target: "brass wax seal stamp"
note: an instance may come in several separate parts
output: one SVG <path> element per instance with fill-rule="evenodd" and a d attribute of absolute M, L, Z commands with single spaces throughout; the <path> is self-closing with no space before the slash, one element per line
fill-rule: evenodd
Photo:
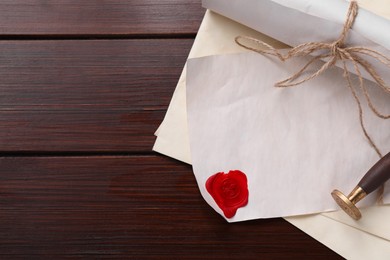
<path fill-rule="evenodd" d="M 361 214 L 359 210 L 355 204 L 361 200 L 373 191 L 377 189 L 381 185 L 385 183 L 390 177 L 390 153 L 379 160 L 364 176 L 350 194 L 346 196 L 338 190 L 334 190 L 331 194 L 334 199 L 339 206 L 351 217 L 356 220 L 358 220 L 361 218 Z"/>

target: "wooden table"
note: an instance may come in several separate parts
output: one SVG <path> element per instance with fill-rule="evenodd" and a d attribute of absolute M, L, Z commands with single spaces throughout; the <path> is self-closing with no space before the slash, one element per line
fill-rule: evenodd
<path fill-rule="evenodd" d="M 229 225 L 202 200 L 190 166 L 150 151 L 155 139 L 153 134 L 163 118 L 204 13 L 199 0 L 100 0 L 1 0 L 0 5 L 0 151 L 0 259 L 31 258 L 59 259 L 65 257 L 84 258 L 181 259 L 319 259 L 340 258 L 335 253 L 281 219 L 259 220 Z"/>

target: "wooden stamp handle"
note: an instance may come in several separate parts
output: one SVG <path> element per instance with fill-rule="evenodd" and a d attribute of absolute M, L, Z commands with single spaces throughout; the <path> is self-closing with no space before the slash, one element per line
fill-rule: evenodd
<path fill-rule="evenodd" d="M 388 154 L 381 158 L 366 174 L 361 180 L 358 185 L 360 187 L 368 194 L 375 190 L 381 185 L 385 183 L 390 177 L 390 153 L 388 153 Z"/>

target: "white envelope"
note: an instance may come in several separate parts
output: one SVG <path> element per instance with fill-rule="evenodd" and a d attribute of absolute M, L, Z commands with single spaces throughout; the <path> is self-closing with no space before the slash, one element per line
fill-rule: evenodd
<path fill-rule="evenodd" d="M 343 256 L 349 259 L 366 259 L 370 257 L 374 257 L 374 259 L 386 259 L 390 252 L 390 245 L 386 240 L 381 238 L 384 232 L 376 234 L 386 222 L 375 222 L 373 227 L 362 222 L 355 222 L 348 218 L 344 219 L 344 212 L 337 212 L 329 214 L 288 218 L 286 220 Z M 283 47 L 284 45 L 273 40 L 268 37 L 214 13 L 207 11 L 189 57 L 198 57 L 216 54 L 241 52 L 241 50 L 234 42 L 234 37 L 242 34 L 252 36 L 257 38 L 261 38 L 277 47 Z M 185 85 L 185 69 L 184 69 L 164 120 L 157 132 L 158 137 L 153 149 L 158 152 L 185 162 L 191 163 L 188 135 L 186 108 Z M 383 220 L 377 215 L 381 215 L 382 208 L 387 212 L 389 207 L 379 207 L 368 209 L 363 211 L 364 216 L 371 210 L 379 211 L 373 216 L 369 218 Z M 339 222 L 343 220 L 346 224 Z M 379 225 L 374 225 L 377 223 L 382 223 Z"/>

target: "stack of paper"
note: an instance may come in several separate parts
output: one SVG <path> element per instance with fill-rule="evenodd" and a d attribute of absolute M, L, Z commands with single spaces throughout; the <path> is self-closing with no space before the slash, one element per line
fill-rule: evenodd
<path fill-rule="evenodd" d="M 360 222 L 353 221 L 342 212 L 336 212 L 309 216 L 293 217 L 286 218 L 290 222 L 345 257 L 352 259 L 365 259 L 369 257 L 376 259 L 383 259 L 390 254 L 389 234 L 390 226 L 386 224 L 385 218 L 390 216 L 390 206 L 365 208 L 362 213 L 364 217 Z M 186 75 L 184 70 L 163 123 L 156 133 L 158 137 L 155 144 L 154 150 L 186 162 L 191 163 L 190 150 L 187 121 L 187 105 L 191 109 L 201 108 L 205 105 L 196 102 L 187 104 L 186 97 Z M 209 55 L 235 53 L 243 51 L 235 43 L 233 39 L 238 35 L 247 35 L 262 39 L 278 47 L 283 47 L 283 45 L 257 32 L 211 12 L 207 12 L 191 52 L 189 58 L 209 56 Z M 330 182 L 328 188 L 318 187 L 313 187 L 313 191 L 319 194 L 330 192 L 329 187 L 342 189 L 347 193 L 358 180 L 358 176 L 354 176 L 348 184 Z M 226 56 L 193 60 L 188 71 L 198 70 L 204 61 L 210 64 L 206 59 L 219 60 L 214 65 L 220 66 L 225 63 Z M 359 163 L 365 163 L 369 164 L 376 160 L 375 154 L 369 151 L 369 147 L 356 135 L 357 140 L 363 144 L 365 151 L 363 155 L 366 159 L 358 159 Z M 251 212 L 239 209 L 234 221 L 257 217 L 258 209 Z M 221 166 L 213 165 L 217 160 L 211 156 L 207 166 L 210 170 L 194 169 L 199 172 L 213 172 L 223 170 Z M 239 54 L 238 58 L 255 64 L 265 62 L 264 60 L 255 60 L 251 54 Z M 198 182 L 201 189 L 204 189 L 204 183 L 206 176 L 197 175 Z M 198 135 L 206 134 L 212 134 L 214 128 L 212 124 L 206 131 L 198 131 Z M 225 167 L 228 169 L 237 165 L 241 166 L 247 162 L 240 160 Z M 196 125 L 198 115 L 201 117 L 209 115 L 199 113 L 194 119 L 189 118 L 189 122 Z M 189 97 L 195 99 L 200 92 L 193 88 Z M 287 95 L 301 97 L 305 93 L 296 93 L 296 88 Z M 201 144 L 192 138 L 191 149 L 200 150 L 195 146 Z M 222 108 L 231 103 L 228 99 L 219 101 Z M 328 162 L 324 167 L 324 173 L 329 166 L 329 172 L 335 171 Z M 248 135 L 243 135 L 245 143 L 250 142 L 244 138 L 256 136 L 256 132 Z M 321 205 L 320 209 L 315 210 L 331 209 L 332 205 Z M 251 97 L 252 93 L 239 92 L 242 97 Z M 200 82 L 196 82 L 197 78 L 191 77 L 193 86 L 199 85 Z M 209 203 L 213 205 L 213 200 L 204 192 L 205 200 L 209 199 Z M 241 121 L 243 114 L 237 114 L 236 119 Z M 211 94 L 230 90 L 229 89 L 217 90 Z M 213 103 L 215 97 L 210 96 L 208 102 Z M 334 155 L 340 156 L 346 151 L 340 151 Z M 274 112 L 276 108 L 271 106 L 269 113 Z M 277 120 L 271 120 L 270 123 L 281 123 Z M 202 168 L 202 163 L 197 162 L 196 166 Z M 273 217 L 273 213 L 261 217 Z M 275 65 L 271 60 L 267 59 L 270 65 Z M 326 115 L 325 111 L 320 111 L 321 115 Z M 256 114 L 248 112 L 248 117 Z M 382 126 L 385 132 L 388 126 Z M 307 164 L 306 162 L 295 164 L 297 165 Z M 343 170 L 347 171 L 349 167 L 345 166 Z M 204 92 L 205 98 L 210 93 Z M 356 167 L 365 167 L 368 165 L 360 165 Z M 306 91 L 304 87 L 298 91 Z M 336 123 L 334 131 L 338 131 Z M 250 130 L 254 131 L 258 128 L 254 127 Z M 244 170 L 251 172 L 248 167 Z M 361 176 L 364 172 L 356 173 Z M 255 101 L 248 98 L 248 102 Z M 290 212 L 285 215 L 296 214 Z M 245 91 L 254 91 L 247 88 Z M 211 90 L 205 87 L 205 91 Z M 319 100 L 324 96 L 318 96 Z M 204 120 L 216 120 L 210 118 Z M 217 149 L 221 145 L 213 147 Z M 257 200 L 253 196 L 252 201 Z M 357 127 L 356 132 L 360 133 Z M 257 158 L 252 158 L 255 162 Z M 300 211 L 295 213 L 300 215 Z M 352 120 L 357 119 L 348 117 Z"/>

